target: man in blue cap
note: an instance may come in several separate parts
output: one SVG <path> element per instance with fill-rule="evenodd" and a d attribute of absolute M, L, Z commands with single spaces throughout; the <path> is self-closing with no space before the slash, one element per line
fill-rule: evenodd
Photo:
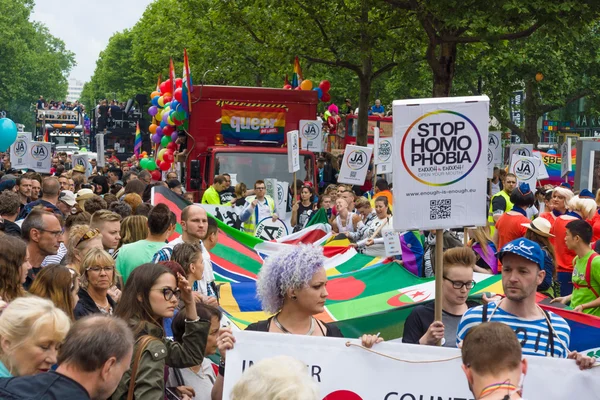
<path fill-rule="evenodd" d="M 506 297 L 498 301 L 469 309 L 463 316 L 459 324 L 457 334 L 457 343 L 461 344 L 470 328 L 479 324 L 491 321 L 506 323 L 515 331 L 523 350 L 523 355 L 546 356 L 575 359 L 581 369 L 591 368 L 596 359 L 574 352 L 569 352 L 570 334 L 570 327 L 562 317 L 542 309 L 536 304 L 536 293 L 537 287 L 543 280 L 546 274 L 543 268 L 544 254 L 539 244 L 525 238 L 520 238 L 507 243 L 497 254 L 497 258 L 503 263 L 502 278 L 503 289 Z"/>

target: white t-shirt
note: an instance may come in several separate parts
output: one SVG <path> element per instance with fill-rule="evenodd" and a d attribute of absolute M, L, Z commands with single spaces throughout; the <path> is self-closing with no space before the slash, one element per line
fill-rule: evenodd
<path fill-rule="evenodd" d="M 212 366 L 213 364 L 209 358 L 205 357 L 200 370 L 196 375 L 190 368 L 179 369 L 185 385 L 193 388 L 195 392 L 195 399 L 210 399 L 212 389 L 216 380 L 216 375 Z M 171 367 L 167 384 L 168 387 L 175 387 L 179 385 L 175 376 L 175 373 Z"/>

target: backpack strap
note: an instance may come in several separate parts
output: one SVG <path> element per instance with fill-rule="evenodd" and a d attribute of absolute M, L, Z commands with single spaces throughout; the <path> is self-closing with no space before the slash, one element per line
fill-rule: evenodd
<path fill-rule="evenodd" d="M 483 304 L 482 315 L 482 323 L 488 322 L 487 318 L 488 308 L 488 304 L 487 302 Z"/>
<path fill-rule="evenodd" d="M 592 261 L 599 255 L 595 252 L 590 255 L 586 267 L 585 276 L 585 280 L 587 283 L 589 289 L 593 292 L 596 297 L 600 297 L 599 293 L 592 287 L 591 282 L 591 275 Z"/>
<path fill-rule="evenodd" d="M 548 328 L 548 343 L 550 347 L 551 358 L 552 357 L 554 357 L 554 336 L 555 332 L 553 327 L 550 321 L 550 316 L 548 312 L 544 309 L 542 309 L 543 312 L 546 318 L 546 320 Z"/>
<path fill-rule="evenodd" d="M 151 341 L 158 339 L 150 335 L 144 335 L 139 338 L 136 343 L 137 347 L 134 357 L 134 362 L 132 366 L 130 379 L 129 386 L 127 394 L 127 400 L 134 400 L 134 393 L 136 378 L 141 358 L 144 351 Z"/>

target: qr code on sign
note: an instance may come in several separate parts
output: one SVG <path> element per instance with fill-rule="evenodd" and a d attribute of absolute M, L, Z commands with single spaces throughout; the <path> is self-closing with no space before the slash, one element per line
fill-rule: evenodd
<path fill-rule="evenodd" d="M 357 174 L 357 172 L 355 171 L 351 171 L 350 173 L 350 177 L 352 178 L 356 178 Z"/>
<path fill-rule="evenodd" d="M 447 219 L 451 218 L 451 199 L 444 199 L 440 200 L 430 200 L 430 220 L 434 220 Z"/>

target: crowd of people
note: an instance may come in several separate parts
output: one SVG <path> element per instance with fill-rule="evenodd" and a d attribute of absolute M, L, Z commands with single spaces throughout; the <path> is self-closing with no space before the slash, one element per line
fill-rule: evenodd
<path fill-rule="evenodd" d="M 78 111 L 83 114 L 85 110 L 85 106 L 77 100 L 73 102 L 65 101 L 58 101 L 52 100 L 46 101 L 41 95 L 36 103 L 36 109 L 41 110 L 59 110 Z"/>

